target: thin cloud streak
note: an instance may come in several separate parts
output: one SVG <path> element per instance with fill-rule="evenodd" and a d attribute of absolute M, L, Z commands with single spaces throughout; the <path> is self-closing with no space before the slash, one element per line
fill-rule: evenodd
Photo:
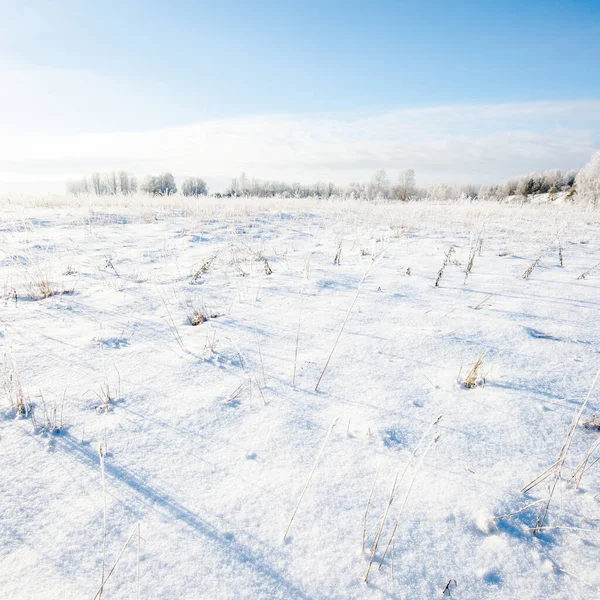
<path fill-rule="evenodd" d="M 534 170 L 578 168 L 583 165 L 600 144 L 600 101 L 433 107 L 397 110 L 374 114 L 264 116 L 224 119 L 145 132 L 62 135 L 4 135 L 0 144 L 0 189 L 22 184 L 24 188 L 39 187 L 41 182 L 52 182 L 51 187 L 94 170 L 124 169 L 140 175 L 169 169 L 178 177 L 199 175 L 221 184 L 242 170 L 257 178 L 301 181 L 330 180 L 340 184 L 367 179 L 376 168 L 386 168 L 392 178 L 397 170 L 409 167 L 416 169 L 420 185 L 437 182 L 458 183 L 491 183 Z"/>

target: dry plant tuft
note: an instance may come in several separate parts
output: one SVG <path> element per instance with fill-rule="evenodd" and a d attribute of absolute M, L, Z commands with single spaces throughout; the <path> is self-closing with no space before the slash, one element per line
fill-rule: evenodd
<path fill-rule="evenodd" d="M 5 308 L 8 305 L 9 301 L 13 301 L 16 307 L 18 300 L 18 296 L 16 288 L 7 285 L 6 281 L 5 283 L 3 293 L 4 300 L 4 304 Z"/>
<path fill-rule="evenodd" d="M 210 311 L 203 305 L 201 308 L 194 308 L 188 317 L 188 323 L 193 326 L 197 326 L 211 319 L 216 319 L 219 315 L 217 313 Z"/>
<path fill-rule="evenodd" d="M 471 368 L 468 372 L 463 381 L 463 385 L 467 388 L 471 389 L 480 385 L 484 385 L 486 380 L 484 374 L 482 373 L 483 361 L 488 351 L 489 350 L 485 350 L 477 359 Z"/>
<path fill-rule="evenodd" d="M 595 430 L 599 430 L 600 432 L 600 418 L 595 414 L 589 419 L 585 420 L 581 422 L 581 426 L 585 428 Z"/>
<path fill-rule="evenodd" d="M 48 406 L 41 392 L 39 395 L 41 401 L 44 414 L 44 424 L 38 427 L 41 429 L 49 433 L 56 434 L 60 432 L 63 428 L 63 419 L 64 405 L 66 394 L 66 388 L 63 394 L 61 405 L 59 409 L 56 403 L 51 407 Z M 37 422 L 34 427 L 38 429 Z"/>
<path fill-rule="evenodd" d="M 100 391 L 101 392 L 94 392 L 100 401 L 100 404 L 95 407 L 96 412 L 99 414 L 108 413 L 111 405 L 119 401 L 121 397 L 120 382 L 120 374 L 117 368 L 114 367 L 117 374 L 117 384 L 112 389 L 105 372 L 105 379 Z"/>
<path fill-rule="evenodd" d="M 192 274 L 191 281 L 193 283 L 197 283 L 202 277 L 202 275 L 208 272 L 212 266 L 218 255 L 218 253 L 216 253 L 210 257 L 203 262 L 199 268 L 195 269 Z"/>
<path fill-rule="evenodd" d="M 33 271 L 25 270 L 26 280 L 25 286 L 28 297 L 33 300 L 43 300 L 58 295 L 72 294 L 74 290 L 64 288 L 60 289 L 54 286 L 48 277 L 38 265 Z M 13 299 L 16 301 L 17 296 L 15 290 Z"/>
<path fill-rule="evenodd" d="M 57 289 L 52 286 L 47 278 L 40 273 L 39 276 L 30 276 L 30 280 L 27 285 L 28 296 L 32 299 L 37 300 L 42 300 L 61 293 Z"/>
<path fill-rule="evenodd" d="M 238 274 L 242 277 L 248 276 L 248 274 L 241 266 L 237 258 L 233 244 L 231 244 L 229 248 L 231 253 L 231 259 L 229 264 L 235 268 Z"/>
<path fill-rule="evenodd" d="M 26 417 L 31 414 L 31 405 L 30 400 L 24 391 L 21 382 L 16 366 L 13 360 L 5 354 L 6 370 L 4 380 L 4 388 L 11 408 L 15 411 L 18 416 Z"/>
<path fill-rule="evenodd" d="M 266 275 L 269 275 L 273 273 L 273 271 L 266 257 L 263 257 L 263 261 L 264 269 Z"/>

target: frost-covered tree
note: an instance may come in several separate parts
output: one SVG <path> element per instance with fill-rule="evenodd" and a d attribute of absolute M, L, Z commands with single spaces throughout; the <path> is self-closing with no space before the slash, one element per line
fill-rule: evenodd
<path fill-rule="evenodd" d="M 359 182 L 351 182 L 345 191 L 345 196 L 353 200 L 362 200 L 367 198 L 367 193 L 366 184 Z"/>
<path fill-rule="evenodd" d="M 413 169 L 406 169 L 400 172 L 397 185 L 394 188 L 394 194 L 397 199 L 405 202 L 415 195 L 416 189 L 415 173 Z"/>
<path fill-rule="evenodd" d="M 206 195 L 208 192 L 208 187 L 206 183 L 203 179 L 199 178 L 189 178 L 184 181 L 182 188 L 182 192 L 184 196 L 197 196 Z"/>
<path fill-rule="evenodd" d="M 177 189 L 173 175 L 170 173 L 164 173 L 157 176 L 150 176 L 146 178 L 142 187 L 142 191 L 154 196 L 159 195 L 171 195 L 176 193 Z"/>
<path fill-rule="evenodd" d="M 389 197 L 389 191 L 390 187 L 386 172 L 384 169 L 380 169 L 376 171 L 367 187 L 367 198 L 372 201 L 376 199 Z"/>
<path fill-rule="evenodd" d="M 119 190 L 121 194 L 128 195 L 132 194 L 136 192 L 138 187 L 137 179 L 132 175 L 124 171 L 120 171 L 118 174 L 119 182 Z"/>
<path fill-rule="evenodd" d="M 427 199 L 437 201 L 445 201 L 450 199 L 452 195 L 451 189 L 448 185 L 444 184 L 434 184 L 429 187 L 427 191 Z"/>
<path fill-rule="evenodd" d="M 596 152 L 591 158 L 584 168 L 579 171 L 575 179 L 575 186 L 577 191 L 577 195 L 583 200 L 595 207 L 600 204 L 600 152 Z"/>

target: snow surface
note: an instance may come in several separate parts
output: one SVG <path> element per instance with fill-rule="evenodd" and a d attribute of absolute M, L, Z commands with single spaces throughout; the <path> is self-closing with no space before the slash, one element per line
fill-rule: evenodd
<path fill-rule="evenodd" d="M 519 490 L 557 460 L 571 421 L 600 366 L 600 267 L 581 280 L 576 277 L 600 261 L 600 214 L 569 206 L 509 206 L 483 203 L 380 205 L 352 202 L 213 200 L 182 210 L 180 206 L 45 206 L 40 202 L 4 202 L 0 218 L 1 334 L 5 378 L 18 378 L 34 409 L 34 417 L 18 417 L 5 397 L 0 415 L 0 598 L 93 598 L 101 584 L 104 506 L 106 502 L 106 574 L 110 571 L 132 531 L 133 536 L 105 585 L 102 599 L 136 598 L 138 581 L 137 523 L 140 531 L 139 598 L 205 598 L 442 598 L 472 599 L 598 598 L 600 527 L 600 466 L 586 472 L 579 487 L 559 481 L 543 533 L 532 535 L 539 504 L 512 517 L 495 519 L 545 497 L 550 479 L 523 495 Z M 564 472 L 568 475 L 598 436 L 598 431 L 578 426 Z M 364 580 L 373 543 L 396 475 L 408 465 L 385 523 L 368 584 Z M 482 384 L 468 390 L 459 380 L 485 350 Z M 483 246 L 465 283 L 465 272 L 472 236 L 483 229 Z M 63 428 L 56 433 L 44 426 L 44 408 L 63 414 Z M 316 393 L 314 389 L 354 299 L 355 303 Z M 456 251 L 437 288 L 433 283 L 451 244 Z M 57 295 L 35 300 L 39 280 L 46 278 Z M 187 322 L 194 308 L 216 316 L 195 327 Z M 600 407 L 598 387 L 582 415 L 588 420 Z M 381 569 L 377 568 L 397 517 L 396 537 Z M 371 490 L 366 546 L 363 553 L 363 518 Z M 112 396 L 108 412 L 100 410 L 104 385 Z M 308 480 L 308 484 L 285 542 L 283 536 Z M 99 447 L 106 448 L 104 495 Z M 520 277 L 538 256 L 542 257 L 528 279 Z M 563 248 L 564 267 L 559 266 L 558 238 Z M 292 385 L 297 340 L 296 379 Z"/>

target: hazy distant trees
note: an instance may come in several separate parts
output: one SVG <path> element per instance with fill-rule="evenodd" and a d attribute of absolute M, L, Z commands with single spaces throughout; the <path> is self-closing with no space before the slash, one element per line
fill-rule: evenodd
<path fill-rule="evenodd" d="M 232 180 L 231 187 L 222 195 L 229 196 L 300 198 L 314 197 L 325 199 L 333 197 L 359 200 L 380 201 L 391 199 L 402 201 L 425 199 L 436 201 L 483 199 L 501 201 L 508 199 L 519 199 L 526 201 L 532 197 L 543 195 L 551 201 L 561 198 L 572 201 L 580 199 L 596 206 L 600 205 L 600 152 L 597 152 L 583 169 L 563 172 L 555 169 L 543 172 L 535 172 L 512 178 L 501 184 L 482 186 L 470 184 L 435 184 L 423 189 L 417 188 L 414 169 L 406 169 L 399 172 L 396 185 L 390 185 L 385 169 L 378 169 L 368 182 L 354 182 L 341 189 L 330 182 L 317 181 L 311 184 L 252 179 L 244 172 Z M 96 172 L 66 185 L 70 194 L 94 194 L 99 196 L 137 193 L 138 189 L 138 180 L 124 170 L 102 173 Z M 142 192 L 152 195 L 171 195 L 178 192 L 173 174 L 167 172 L 160 175 L 147 177 L 139 188 Z M 197 176 L 184 180 L 181 191 L 184 196 L 198 196 L 208 194 L 208 187 L 205 181 Z"/>
<path fill-rule="evenodd" d="M 596 152 L 585 166 L 578 173 L 575 179 L 575 184 L 577 193 L 582 199 L 595 207 L 600 204 L 600 152 Z"/>
<path fill-rule="evenodd" d="M 393 189 L 395 198 L 402 201 L 406 201 L 415 196 L 416 190 L 416 186 L 415 173 L 413 169 L 406 169 L 400 172 L 397 185 Z"/>
<path fill-rule="evenodd" d="M 160 195 L 165 196 L 175 194 L 177 191 L 177 187 L 173 175 L 167 172 L 157 176 L 148 176 L 143 183 L 141 190 L 144 192 L 154 196 Z"/>
<path fill-rule="evenodd" d="M 389 197 L 390 193 L 390 186 L 386 171 L 384 169 L 380 169 L 375 172 L 371 180 L 366 188 L 366 198 L 371 201 L 378 199 L 385 199 Z"/>
<path fill-rule="evenodd" d="M 199 178 L 189 178 L 184 181 L 182 188 L 182 192 L 184 196 L 197 196 L 206 195 L 208 192 L 208 187 L 206 183 L 203 179 Z"/>
<path fill-rule="evenodd" d="M 240 196 L 249 195 L 249 188 L 248 179 L 245 172 L 242 172 L 238 178 L 232 179 L 231 187 L 228 191 L 227 195 Z"/>
<path fill-rule="evenodd" d="M 288 183 L 276 181 L 253 179 L 251 181 L 243 171 L 239 177 L 232 179 L 231 187 L 225 192 L 224 196 L 244 196 L 263 197 L 304 198 L 308 197 L 329 198 L 332 196 L 339 196 L 343 195 L 343 191 L 331 182 L 327 183 L 319 181 L 313 184 L 303 184 L 298 182 Z"/>
<path fill-rule="evenodd" d="M 124 171 L 114 172 L 104 173 L 93 172 L 89 177 L 83 177 L 82 179 L 68 182 L 67 187 L 68 193 L 75 195 L 86 194 L 94 194 L 99 196 L 123 194 L 127 195 L 135 193 L 138 188 L 137 179 L 132 175 Z"/>
<path fill-rule="evenodd" d="M 119 179 L 119 183 L 120 193 L 127 194 L 132 194 L 137 192 L 138 187 L 138 183 L 136 178 L 132 175 L 124 171 L 120 171 L 118 175 Z"/>

